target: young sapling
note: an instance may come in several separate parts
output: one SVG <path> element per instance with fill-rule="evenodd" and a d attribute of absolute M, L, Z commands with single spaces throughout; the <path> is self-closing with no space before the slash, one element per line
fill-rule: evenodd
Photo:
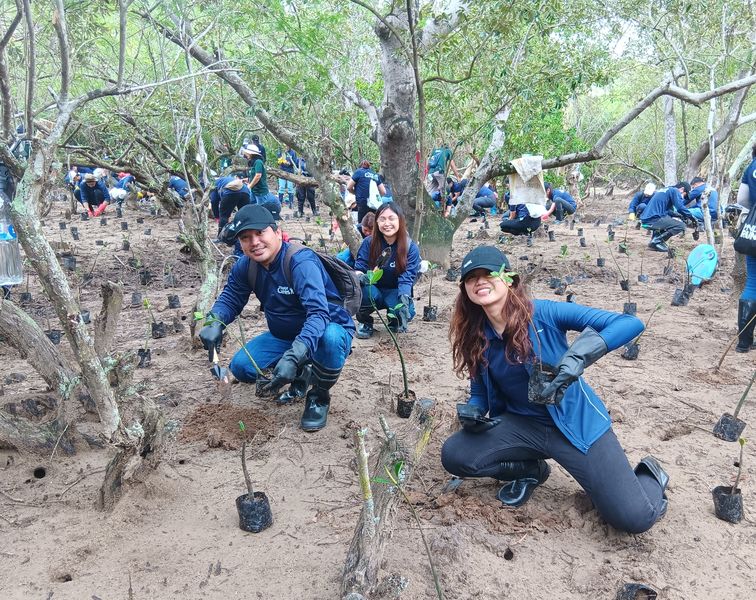
<path fill-rule="evenodd" d="M 720 439 L 730 442 L 737 441 L 740 435 L 746 426 L 746 422 L 737 418 L 753 385 L 756 380 L 756 369 L 752 376 L 733 413 L 734 414 L 724 413 L 715 425 L 713 431 L 714 436 Z"/>
<path fill-rule="evenodd" d="M 239 527 L 245 531 L 257 533 L 271 526 L 273 519 L 269 501 L 265 493 L 261 491 L 254 491 L 249 474 L 246 461 L 246 427 L 243 421 L 239 421 L 238 425 L 241 433 L 245 438 L 242 443 L 241 456 L 242 467 L 246 485 L 247 492 L 237 497 L 235 501 L 239 518 Z"/>
<path fill-rule="evenodd" d="M 639 341 L 647 330 L 649 324 L 654 314 L 662 308 L 662 304 L 657 304 L 646 320 L 643 331 L 633 340 L 625 345 L 622 354 L 621 352 L 621 357 L 627 360 L 634 360 L 638 358 L 640 348 Z"/>
<path fill-rule="evenodd" d="M 735 481 L 732 486 L 717 486 L 712 491 L 715 510 L 715 515 L 720 519 L 735 524 L 740 522 L 743 517 L 743 500 L 741 491 L 738 487 L 741 477 L 743 465 L 745 439 L 741 437 L 738 440 L 740 447 L 739 458 L 737 464 L 738 469 Z"/>
<path fill-rule="evenodd" d="M 438 268 L 438 265 L 430 261 L 428 267 L 429 279 L 428 304 L 424 308 L 423 320 L 428 322 L 437 320 L 437 307 L 432 304 L 432 291 L 434 271 Z"/>

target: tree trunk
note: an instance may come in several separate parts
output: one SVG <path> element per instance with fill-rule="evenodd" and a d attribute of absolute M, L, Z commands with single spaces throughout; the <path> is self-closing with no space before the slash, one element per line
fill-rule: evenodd
<path fill-rule="evenodd" d="M 0 300 L 0 333 L 8 344 L 17 349 L 22 359 L 27 360 L 32 367 L 45 381 L 51 390 L 55 391 L 65 401 L 72 397 L 73 392 L 81 382 L 80 377 L 69 368 L 57 348 L 47 337 L 43 331 L 31 317 L 9 300 Z"/>
<path fill-rule="evenodd" d="M 36 272 L 71 344 L 71 348 L 80 367 L 84 381 L 97 407 L 104 438 L 110 440 L 119 427 L 120 417 L 114 393 L 109 384 L 107 374 L 100 361 L 86 326 L 79 317 L 80 311 L 65 275 L 52 248 L 42 233 L 36 208 L 48 171 L 46 164 L 49 160 L 42 151 L 33 151 L 29 164 L 19 184 L 12 206 L 13 219 L 26 257 Z"/>
<path fill-rule="evenodd" d="M 123 285 L 109 281 L 101 285 L 102 305 L 100 313 L 95 320 L 94 329 L 95 348 L 98 355 L 101 359 L 105 358 L 110 352 L 110 347 L 115 334 L 119 316 L 123 302 Z"/>
<path fill-rule="evenodd" d="M 69 427 L 60 416 L 55 416 L 44 422 L 39 423 L 31 421 L 25 416 L 11 414 L 4 410 L 0 410 L 0 448 L 10 448 L 20 451 L 49 456 L 55 450 L 70 456 L 75 454 L 77 434 L 75 427 Z"/>
<path fill-rule="evenodd" d="M 162 413 L 151 401 L 140 397 L 139 405 L 131 425 L 125 427 L 125 433 L 116 444 L 116 453 L 107 466 L 105 477 L 99 492 L 98 506 L 101 510 L 110 511 L 130 486 L 144 482 L 148 474 L 157 467 L 160 461 L 164 420 Z"/>
<path fill-rule="evenodd" d="M 402 497 L 394 486 L 375 482 L 373 486 L 371 511 L 364 506 L 349 549 L 344 568 L 341 587 L 342 597 L 357 598 L 369 598 L 378 582 L 378 576 L 385 548 L 391 536 L 398 502 Z M 387 467 L 392 473 L 399 460 L 403 463 L 403 477 L 401 481 L 403 486 L 407 485 L 429 441 L 433 423 L 433 406 L 423 407 L 418 402 L 409 422 L 396 435 L 390 435 L 383 443 L 373 467 L 372 475 L 385 481 Z"/>
<path fill-rule="evenodd" d="M 382 22 L 378 21 L 374 26 L 381 50 L 381 70 L 383 77 L 384 95 L 382 104 L 378 111 L 378 126 L 376 132 L 376 140 L 380 151 L 382 172 L 392 188 L 393 198 L 404 210 L 409 231 L 413 230 L 416 218 L 423 218 L 415 213 L 417 198 L 417 184 L 420 174 L 416 159 L 417 137 L 415 125 L 416 89 L 413 67 L 405 44 L 394 35 Z M 394 5 L 394 13 L 385 18 L 395 32 L 409 32 L 409 24 L 406 9 L 401 5 Z M 426 158 L 420 157 L 421 163 Z"/>
<path fill-rule="evenodd" d="M 674 108 L 674 99 L 670 96 L 664 96 L 662 101 L 664 118 L 664 182 L 666 186 L 674 185 L 677 181 L 677 153 L 676 122 Z"/>

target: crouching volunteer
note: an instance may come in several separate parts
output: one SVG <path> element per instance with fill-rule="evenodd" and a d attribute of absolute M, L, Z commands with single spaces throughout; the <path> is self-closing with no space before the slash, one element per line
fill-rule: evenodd
<path fill-rule="evenodd" d="M 368 340 L 374 333 L 372 313 L 377 309 L 387 309 L 390 314 L 387 319 L 389 327 L 394 331 L 406 332 L 409 321 L 414 317 L 415 311 L 412 299 L 412 290 L 419 273 L 420 265 L 420 253 L 416 244 L 409 237 L 403 212 L 399 206 L 393 202 L 381 204 L 375 215 L 375 226 L 372 234 L 364 239 L 359 249 L 355 264 L 355 270 L 362 275 L 363 292 L 361 305 L 356 317 L 360 324 L 356 337 Z M 370 283 L 367 271 L 380 267 L 383 272 L 381 278 L 374 284 Z"/>
<path fill-rule="evenodd" d="M 584 370 L 610 351 L 635 338 L 644 328 L 638 319 L 581 305 L 529 299 L 528 289 L 516 274 L 509 272 L 509 259 L 499 250 L 490 246 L 480 246 L 463 259 L 461 283 L 450 326 L 454 370 L 471 376 L 471 397 L 468 403 L 458 405 L 458 415 L 462 428 L 443 444 L 441 459 L 445 470 L 460 477 L 490 477 L 507 483 L 498 491 L 498 498 L 508 507 L 518 507 L 527 502 L 536 487 L 544 483 L 551 473 L 546 459 L 554 459 L 582 485 L 601 516 L 614 528 L 636 534 L 647 530 L 666 513 L 668 476 L 656 459 L 648 455 L 632 470 L 611 426 L 610 418 L 601 400 L 581 376 Z M 528 398 L 529 379 L 541 365 L 554 365 L 555 378 Z M 569 346 L 566 331 L 581 332 Z"/>
<path fill-rule="evenodd" d="M 93 173 L 86 173 L 79 185 L 80 195 L 80 202 L 86 206 L 90 217 L 100 216 L 106 209 L 110 200 L 110 195 L 106 184 Z"/>
<path fill-rule="evenodd" d="M 253 338 L 231 360 L 230 369 L 238 380 L 250 383 L 255 382 L 257 374 L 247 352 L 261 369 L 276 365 L 267 391 L 278 392 L 286 383 L 292 386 L 277 399 L 283 404 L 306 394 L 305 405 L 300 424 L 304 431 L 318 431 L 326 425 L 330 401 L 330 389 L 336 384 L 351 347 L 355 327 L 338 291 L 315 252 L 306 248 L 287 253 L 291 244 L 282 240 L 282 234 L 269 210 L 259 205 L 247 205 L 237 212 L 235 218 L 226 229 L 240 241 L 244 256 L 238 260 L 229 275 L 227 283 L 211 310 L 199 336 L 207 350 L 220 347 L 224 329 L 241 313 L 253 292 L 260 301 L 270 330 Z"/>

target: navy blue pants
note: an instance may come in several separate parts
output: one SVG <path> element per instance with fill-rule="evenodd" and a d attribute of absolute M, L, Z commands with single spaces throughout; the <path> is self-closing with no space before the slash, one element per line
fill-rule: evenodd
<path fill-rule="evenodd" d="M 619 530 L 631 533 L 641 533 L 651 528 L 661 514 L 663 506 L 663 491 L 659 483 L 644 470 L 638 476 L 634 473 L 612 429 L 603 434 L 585 454 L 573 446 L 555 425 L 548 425 L 535 419 L 506 413 L 498 425 L 484 432 L 473 434 L 462 429 L 447 439 L 442 448 L 441 461 L 447 471 L 460 477 L 497 477 L 501 462 L 514 460 L 553 459 L 568 471 L 587 493 L 599 513 L 607 523 Z"/>

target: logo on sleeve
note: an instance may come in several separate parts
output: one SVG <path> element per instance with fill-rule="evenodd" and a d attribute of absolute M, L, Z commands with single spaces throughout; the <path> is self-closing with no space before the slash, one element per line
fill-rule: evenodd
<path fill-rule="evenodd" d="M 277 291 L 278 294 L 285 295 L 293 295 L 294 291 L 290 288 L 286 286 L 278 286 Z"/>

